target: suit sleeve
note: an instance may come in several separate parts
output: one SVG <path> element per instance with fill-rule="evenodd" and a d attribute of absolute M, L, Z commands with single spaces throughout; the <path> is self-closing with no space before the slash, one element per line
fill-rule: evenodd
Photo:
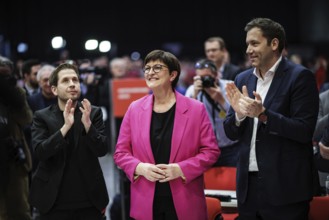
<path fill-rule="evenodd" d="M 329 118 L 328 118 L 326 126 L 324 131 L 323 136 L 321 140 L 321 141 L 325 146 L 329 146 Z"/>
<path fill-rule="evenodd" d="M 90 128 L 88 133 L 82 136 L 82 142 L 86 144 L 95 155 L 99 157 L 104 156 L 107 152 L 108 151 L 107 146 L 107 137 L 105 134 L 105 127 L 104 123 L 101 109 L 97 107 L 93 107 L 92 113 L 91 116 L 92 124 Z"/>
<path fill-rule="evenodd" d="M 194 128 L 199 128 L 198 133 L 199 131 L 199 138 L 198 143 L 191 143 L 191 145 L 198 144 L 198 152 L 194 155 L 185 160 L 178 162 L 179 165 L 186 179 L 187 184 L 197 178 L 201 175 L 213 165 L 217 160 L 220 154 L 220 150 L 218 146 L 217 140 L 208 115 L 204 106 L 203 103 L 200 107 L 201 111 L 199 111 L 198 117 L 200 117 L 200 120 L 194 120 L 200 122 L 198 125 L 194 123 L 190 125 Z"/>
<path fill-rule="evenodd" d="M 57 152 L 61 150 L 64 147 L 68 145 L 68 143 L 63 137 L 59 129 L 55 133 L 51 134 L 50 135 L 49 126 L 51 125 L 48 125 L 47 120 L 48 115 L 44 115 L 46 114 L 44 112 L 36 111 L 34 115 L 33 120 L 31 131 L 32 131 L 32 148 L 33 146 L 35 156 L 41 161 L 47 160 L 49 158 L 57 154 Z"/>
<path fill-rule="evenodd" d="M 319 112 L 317 122 L 313 137 L 314 141 L 318 141 L 317 142 L 321 139 L 323 132 L 324 131 L 327 124 L 327 122 L 329 119 L 329 118 L 328 114 L 325 114 L 324 104 L 325 98 L 329 97 L 329 96 L 320 96 Z"/>
<path fill-rule="evenodd" d="M 272 111 L 272 109 L 267 110 L 268 119 L 266 128 L 265 132 L 267 132 L 270 134 L 279 136 L 301 143 L 309 143 L 310 140 L 312 140 L 316 122 L 318 113 L 319 105 L 319 97 L 314 75 L 311 71 L 305 69 L 299 73 L 290 86 L 290 91 L 287 107 L 290 110 L 285 114 L 289 115 L 284 115 L 276 111 Z"/>

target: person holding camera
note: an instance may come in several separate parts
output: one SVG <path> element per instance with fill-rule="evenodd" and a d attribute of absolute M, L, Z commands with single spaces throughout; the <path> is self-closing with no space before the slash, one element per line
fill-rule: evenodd
<path fill-rule="evenodd" d="M 32 112 L 29 107 L 26 100 L 26 94 L 23 88 L 16 85 L 16 80 L 12 73 L 14 68 L 12 61 L 4 57 L 0 56 L 0 220 L 31 220 L 30 207 L 28 200 L 29 183 L 28 181 L 29 173 L 32 167 L 31 154 L 26 142 L 23 130 L 23 126 L 28 125 L 32 120 Z"/>
<path fill-rule="evenodd" d="M 221 150 L 221 154 L 214 166 L 228 166 L 235 167 L 236 165 L 238 149 L 238 142 L 230 140 L 225 134 L 223 124 L 227 112 L 230 106 L 226 98 L 225 92 L 225 87 L 228 82 L 233 82 L 229 80 L 220 79 L 217 73 L 217 68 L 214 62 L 208 59 L 201 59 L 195 63 L 196 74 L 193 85 L 189 86 L 185 94 L 185 96 L 196 99 L 204 103 L 205 106 L 212 123 L 213 128 L 215 132 L 218 143 Z"/>

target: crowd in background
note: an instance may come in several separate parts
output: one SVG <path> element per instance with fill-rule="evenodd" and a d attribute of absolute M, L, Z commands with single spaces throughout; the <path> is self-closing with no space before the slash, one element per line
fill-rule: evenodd
<path fill-rule="evenodd" d="M 143 78 L 142 65 L 142 59 L 133 59 L 128 55 L 117 57 L 111 57 L 104 55 L 100 55 L 97 57 L 88 57 L 72 58 L 67 55 L 57 60 L 50 61 L 46 58 L 39 61 L 41 65 L 48 64 L 56 67 L 60 63 L 69 61 L 78 65 L 82 71 L 81 73 L 82 77 L 81 77 L 84 81 L 84 73 L 101 74 L 102 78 L 96 82 L 98 83 L 102 83 L 111 78 L 123 78 L 128 77 L 139 78 Z M 288 48 L 283 51 L 283 55 L 284 55 L 293 62 L 299 64 L 303 65 L 313 71 L 316 77 L 318 89 L 321 92 L 325 90 L 329 87 L 328 65 L 329 59 L 326 55 L 322 54 L 315 55 L 310 59 L 303 58 L 303 55 L 298 53 L 290 53 Z M 205 57 L 200 53 L 199 58 L 195 59 L 184 58 L 180 60 L 182 68 L 182 72 L 177 87 L 183 94 L 189 85 L 193 84 L 193 78 L 195 74 L 195 62 L 199 59 Z M 33 57 L 26 59 L 13 60 L 15 67 L 15 75 L 18 80 L 19 85 L 23 86 L 28 77 L 24 75 L 22 67 L 24 61 L 34 59 Z M 228 48 L 225 52 L 225 62 L 234 64 L 242 70 L 251 67 L 247 57 L 243 60 L 238 60 L 233 63 L 230 59 L 230 53 Z M 83 84 L 93 84 L 90 77 L 88 82 L 86 79 Z"/>
<path fill-rule="evenodd" d="M 129 56 L 115 57 L 100 56 L 96 58 L 90 58 L 86 57 L 76 58 L 67 57 L 51 62 L 43 60 L 34 59 L 34 58 L 23 60 L 14 60 L 13 72 L 18 86 L 26 91 L 27 102 L 33 112 L 57 102 L 57 100 L 52 93 L 48 82 L 51 73 L 60 63 L 70 63 L 77 66 L 80 74 L 81 92 L 81 99 L 86 98 L 94 105 L 101 107 L 103 111 L 103 117 L 107 131 L 110 132 L 109 115 L 112 108 L 109 103 L 109 96 L 111 95 L 109 89 L 109 79 L 140 78 L 144 78 L 143 67 L 143 62 L 141 59 L 133 60 Z M 302 54 L 289 54 L 289 48 L 284 51 L 283 55 L 295 63 L 303 65 L 310 69 L 315 75 L 319 95 L 329 89 L 329 76 L 328 57 L 319 55 L 310 60 L 303 60 Z M 197 60 L 180 60 L 181 68 L 181 73 L 176 88 L 177 91 L 184 95 L 189 86 L 193 84 L 197 69 L 195 65 Z M 32 153 L 31 142 L 31 130 L 30 126 L 25 124 L 24 131 L 26 142 Z M 220 69 L 223 63 L 230 64 L 230 56 L 229 51 L 227 48 L 223 54 L 223 59 L 217 68 Z M 242 71 L 251 67 L 247 59 L 234 64 Z M 231 77 L 222 75 L 222 79 L 234 80 L 235 76 Z M 32 155 L 33 166 L 32 170 L 35 169 L 37 162 Z M 324 178 L 328 173 L 324 173 L 320 177 Z M 116 129 L 121 125 L 119 120 Z M 109 142 L 109 152 L 112 147 Z M 205 57 L 204 55 L 200 54 L 200 58 Z M 324 185 L 322 180 L 321 186 Z"/>

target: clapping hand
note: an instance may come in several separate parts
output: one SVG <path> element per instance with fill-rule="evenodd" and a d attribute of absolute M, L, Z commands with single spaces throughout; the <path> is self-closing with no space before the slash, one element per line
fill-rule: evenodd
<path fill-rule="evenodd" d="M 212 87 L 204 88 L 204 90 L 210 97 L 215 102 L 221 105 L 222 106 L 224 106 L 225 102 L 225 98 L 224 98 L 222 89 L 217 85 L 216 84 Z"/>
<path fill-rule="evenodd" d="M 64 124 L 62 128 L 60 130 L 63 136 L 64 137 L 65 137 L 67 133 L 74 123 L 74 114 L 75 108 L 73 107 L 73 103 L 71 99 L 70 99 L 66 102 L 63 113 L 64 120 Z"/>
<path fill-rule="evenodd" d="M 81 121 L 83 124 L 85 128 L 86 133 L 88 133 L 89 129 L 91 125 L 90 115 L 91 111 L 91 106 L 90 102 L 86 99 L 83 99 L 81 103 L 82 103 L 82 107 L 79 107 L 80 111 L 82 112 L 82 116 Z"/>
<path fill-rule="evenodd" d="M 252 117 L 258 117 L 258 116 L 265 108 L 263 107 L 262 100 L 260 94 L 254 91 L 253 93 L 255 97 L 255 99 L 253 99 L 249 97 L 247 87 L 245 86 L 242 87 L 242 94 L 240 91 L 236 86 L 234 83 L 228 83 L 226 87 L 226 91 L 228 100 L 230 104 L 237 114 L 238 118 L 241 119 L 245 117 L 245 116 Z"/>

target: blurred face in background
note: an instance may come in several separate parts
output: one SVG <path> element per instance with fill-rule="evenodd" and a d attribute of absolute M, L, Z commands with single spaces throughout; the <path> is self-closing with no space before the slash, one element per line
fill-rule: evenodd
<path fill-rule="evenodd" d="M 196 69 L 195 72 L 196 70 L 196 75 L 201 76 L 201 77 L 208 76 L 213 78 L 216 79 L 217 75 L 217 73 L 212 72 L 212 70 L 208 68 L 203 68 L 201 69 Z"/>
<path fill-rule="evenodd" d="M 41 89 L 43 96 L 47 98 L 51 98 L 55 97 L 51 89 L 51 87 L 49 83 L 49 78 L 52 72 L 51 70 L 45 70 L 40 77 L 39 82 L 39 86 Z"/>
<path fill-rule="evenodd" d="M 41 65 L 35 65 L 31 67 L 31 69 L 30 73 L 25 75 L 26 77 L 26 81 L 28 81 L 29 85 L 34 88 L 38 88 L 39 86 L 39 84 L 37 80 L 37 73 L 41 67 Z"/>
<path fill-rule="evenodd" d="M 221 64 L 224 63 L 226 54 L 225 50 L 222 50 L 220 47 L 219 43 L 217 41 L 214 41 L 210 42 L 206 42 L 205 45 L 205 52 L 207 59 L 208 59 L 212 61 L 217 64 Z"/>
<path fill-rule="evenodd" d="M 113 60 L 112 60 L 110 64 L 110 71 L 112 75 L 113 78 L 122 78 L 126 76 L 127 70 L 127 61 L 125 59 L 121 58 L 117 58 Z"/>

